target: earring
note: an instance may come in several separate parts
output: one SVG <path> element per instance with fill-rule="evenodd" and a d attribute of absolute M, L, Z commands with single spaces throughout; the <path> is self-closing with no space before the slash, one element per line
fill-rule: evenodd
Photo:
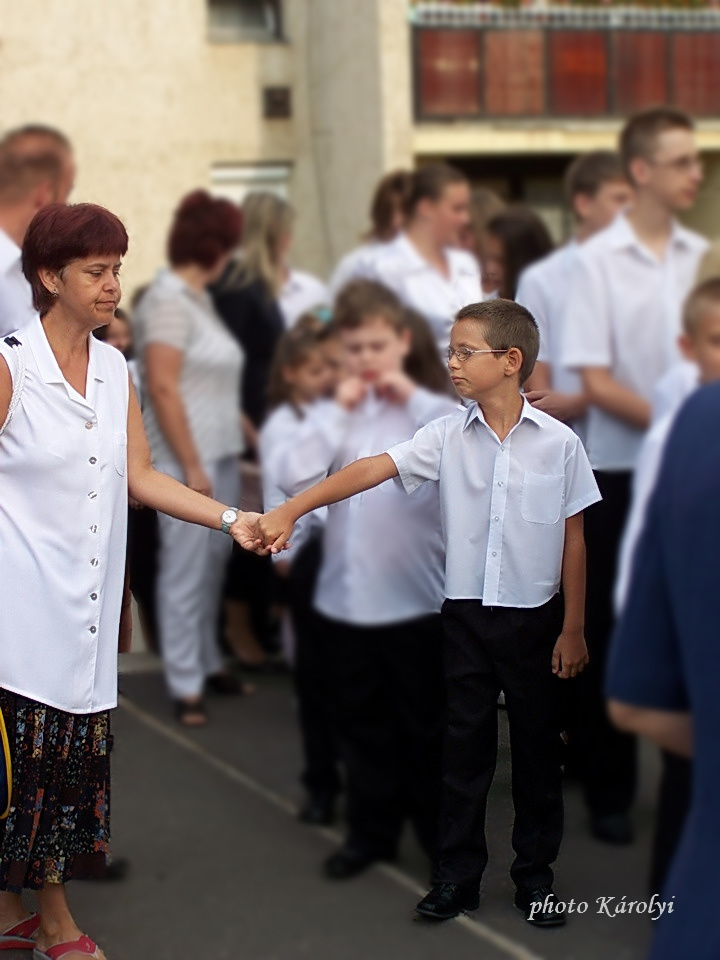
<path fill-rule="evenodd" d="M 57 289 L 53 289 L 52 294 L 53 297 L 58 297 L 58 293 Z"/>

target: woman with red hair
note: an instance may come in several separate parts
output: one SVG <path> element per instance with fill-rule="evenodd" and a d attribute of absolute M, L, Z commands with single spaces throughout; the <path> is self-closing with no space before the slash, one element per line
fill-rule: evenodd
<path fill-rule="evenodd" d="M 168 240 L 169 269 L 162 269 L 142 297 L 135 312 L 139 367 L 143 384 L 145 425 L 155 467 L 197 491 L 238 503 L 240 482 L 239 455 L 243 448 L 239 404 L 244 353 L 216 313 L 206 287 L 221 276 L 240 238 L 240 210 L 231 203 L 198 190 L 185 197 L 175 214 Z M 207 722 L 203 696 L 207 687 L 220 693 L 242 693 L 240 681 L 225 671 L 217 637 L 224 569 L 231 555 L 228 539 L 207 530 L 180 523 L 169 517 L 159 517 L 158 577 L 156 587 L 157 628 L 168 687 L 180 722 L 193 727 Z"/>
<path fill-rule="evenodd" d="M 0 949 L 33 949 L 35 960 L 75 960 L 105 957 L 96 944 L 77 927 L 68 907 L 64 885 L 69 879 L 103 875 L 108 851 L 111 732 L 109 711 L 117 704 L 117 641 L 129 613 L 123 599 L 128 495 L 154 509 L 205 528 L 249 535 L 251 519 L 153 469 L 141 414 L 121 353 L 92 337 L 92 331 L 110 322 L 120 299 L 119 269 L 129 241 L 123 223 L 107 210 L 91 204 L 51 205 L 40 211 L 31 222 L 23 247 L 23 271 L 32 288 L 39 317 L 0 343 L 0 469 L 4 485 L 0 501 L 0 537 L 4 561 L 0 587 L 0 705 L 7 730 L 13 775 L 8 817 L 0 822 Z M 20 899 L 24 888 L 36 891 L 41 914 L 27 914 Z M 248 535 L 243 546 L 259 543 Z"/>

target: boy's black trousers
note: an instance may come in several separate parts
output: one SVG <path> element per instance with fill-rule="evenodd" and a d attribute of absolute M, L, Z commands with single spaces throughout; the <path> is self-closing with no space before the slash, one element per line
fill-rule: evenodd
<path fill-rule="evenodd" d="M 553 883 L 552 863 L 556 860 L 563 833 L 563 810 L 558 685 L 574 681 L 558 679 L 551 671 L 552 652 L 562 628 L 564 609 L 560 594 L 544 605 L 531 609 L 484 607 L 481 600 L 446 600 L 442 610 L 445 635 L 445 671 L 448 701 L 448 718 L 445 736 L 439 846 L 434 882 L 475 883 L 479 884 L 488 859 L 485 826 L 487 799 L 496 766 L 498 743 L 497 698 L 502 689 L 505 693 L 512 757 L 512 792 L 515 814 L 512 842 L 516 856 L 510 871 L 517 888 L 528 891 Z"/>
<path fill-rule="evenodd" d="M 322 617 L 332 685 L 332 711 L 341 756 L 346 775 L 348 833 L 345 846 L 373 858 L 394 858 L 405 819 L 411 819 L 420 843 L 429 857 L 435 857 L 441 773 L 441 756 L 444 715 L 444 691 L 442 661 L 442 620 L 438 614 L 390 626 L 360 627 Z"/>

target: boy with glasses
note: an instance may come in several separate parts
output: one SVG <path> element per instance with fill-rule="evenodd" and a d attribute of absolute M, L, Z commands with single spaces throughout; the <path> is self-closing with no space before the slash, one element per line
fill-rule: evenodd
<path fill-rule="evenodd" d="M 535 926 L 557 926 L 565 922 L 552 889 L 553 871 L 563 833 L 563 806 L 557 714 L 558 678 L 574 678 L 588 662 L 583 630 L 585 581 L 582 511 L 600 497 L 582 443 L 568 427 L 531 406 L 519 390 L 531 372 L 538 352 L 538 328 L 528 310 L 511 301 L 498 300 L 469 305 L 460 311 L 452 330 L 448 364 L 452 381 L 469 408 L 434 421 L 386 453 L 361 459 L 261 518 L 258 535 L 273 553 L 282 548 L 298 518 L 321 505 L 338 502 L 395 477 L 409 495 L 427 482 L 438 483 L 446 559 L 443 617 L 446 691 L 448 699 L 438 856 L 435 866 L 435 887 L 415 908 L 423 916 L 443 921 L 478 906 L 480 882 L 488 857 L 485 835 L 485 810 L 497 759 L 497 697 L 505 691 L 512 749 L 515 859 L 510 872 L 517 889 L 515 903 Z"/>
<path fill-rule="evenodd" d="M 604 500 L 588 511 L 585 529 L 588 555 L 587 638 L 592 666 L 583 678 L 585 791 L 594 836 L 607 842 L 628 844 L 634 836 L 629 815 L 636 789 L 636 752 L 634 738 L 614 730 L 607 719 L 602 690 L 608 643 L 613 623 L 612 600 L 620 542 L 628 513 L 632 474 L 642 440 L 650 422 L 653 391 L 663 374 L 679 360 L 678 340 L 682 302 L 692 286 L 707 241 L 678 224 L 675 215 L 692 208 L 703 176 L 690 117 L 676 110 L 661 107 L 631 117 L 620 135 L 620 152 L 626 174 L 635 191 L 628 213 L 621 213 L 610 226 L 583 244 L 578 252 L 568 290 L 561 356 L 563 366 L 580 372 L 589 403 L 586 438 L 587 451 Z"/>

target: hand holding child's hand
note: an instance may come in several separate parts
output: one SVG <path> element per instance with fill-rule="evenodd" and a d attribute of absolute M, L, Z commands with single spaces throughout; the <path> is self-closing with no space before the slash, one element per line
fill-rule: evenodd
<path fill-rule="evenodd" d="M 352 410 L 365 399 L 368 391 L 368 384 L 357 377 L 349 377 L 341 382 L 336 390 L 335 399 L 338 404 L 347 410 Z"/>
<path fill-rule="evenodd" d="M 377 395 L 391 402 L 398 403 L 406 403 L 417 388 L 415 384 L 406 374 L 401 371 L 390 371 L 381 375 L 376 383 L 375 387 Z"/>
<path fill-rule="evenodd" d="M 295 519 L 285 504 L 270 511 L 259 519 L 258 528 L 266 552 L 275 554 L 290 547 L 288 541 L 294 527 Z"/>
<path fill-rule="evenodd" d="M 552 672 L 562 679 L 573 678 L 582 671 L 589 661 L 585 639 L 582 633 L 572 632 L 563 632 L 558 639 L 553 650 L 552 661 Z"/>

